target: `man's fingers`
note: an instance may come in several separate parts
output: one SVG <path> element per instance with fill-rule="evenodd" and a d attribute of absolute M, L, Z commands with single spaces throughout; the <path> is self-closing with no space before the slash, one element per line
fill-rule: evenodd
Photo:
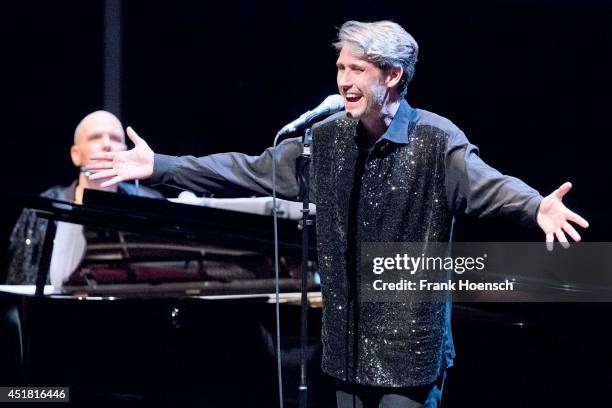
<path fill-rule="evenodd" d="M 554 238 L 554 234 L 552 233 L 546 233 L 546 247 L 548 251 L 552 251 L 553 249 Z"/>
<path fill-rule="evenodd" d="M 111 179 L 106 181 L 101 184 L 101 187 L 108 187 L 119 183 L 123 181 L 123 178 L 120 176 L 116 176 Z"/>
<path fill-rule="evenodd" d="M 555 234 L 556 236 L 563 248 L 569 248 L 569 244 L 567 239 L 565 235 L 561 229 L 560 229 L 555 232 Z"/>
<path fill-rule="evenodd" d="M 568 209 L 566 217 L 571 221 L 579 225 L 584 228 L 588 228 L 589 224 L 584 218 Z"/>
<path fill-rule="evenodd" d="M 581 238 L 579 234 L 570 223 L 566 221 L 563 225 L 563 230 L 570 235 L 570 236 L 574 241 L 578 242 L 582 239 Z"/>
<path fill-rule="evenodd" d="M 572 184 L 569 182 L 564 182 L 559 188 L 555 190 L 553 194 L 558 198 L 561 199 L 564 195 L 568 193 L 572 187 Z"/>
<path fill-rule="evenodd" d="M 93 154 L 90 158 L 93 160 L 113 160 L 119 152 L 100 152 Z"/>
<path fill-rule="evenodd" d="M 98 161 L 100 162 L 89 163 L 84 167 L 88 170 L 94 170 L 109 169 L 113 168 L 113 162 L 111 161 Z"/>
<path fill-rule="evenodd" d="M 128 126 L 127 129 L 126 128 L 128 138 L 133 142 L 136 146 L 143 142 L 143 139 L 134 131 L 132 127 Z"/>
<path fill-rule="evenodd" d="M 91 180 L 95 180 L 106 179 L 112 177 L 117 176 L 117 173 L 115 169 L 110 169 L 108 170 L 104 170 L 96 172 L 89 176 L 90 181 Z"/>

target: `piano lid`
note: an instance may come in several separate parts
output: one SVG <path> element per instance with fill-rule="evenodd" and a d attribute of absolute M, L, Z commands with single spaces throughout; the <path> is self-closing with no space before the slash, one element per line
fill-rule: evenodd
<path fill-rule="evenodd" d="M 274 291 L 273 268 L 274 239 L 272 217 L 261 215 L 175 203 L 163 200 L 130 196 L 86 189 L 83 205 L 36 197 L 26 197 L 24 206 L 35 209 L 40 217 L 67 223 L 84 225 L 82 232 L 86 239 L 86 250 L 82 262 L 64 285 L 63 292 L 97 294 L 202 294 L 269 293 Z M 297 220 L 278 219 L 281 258 L 281 288 L 286 291 L 299 290 L 299 268 L 301 253 L 301 231 Z M 311 231 L 311 260 L 316 259 L 314 227 Z M 310 270 L 314 272 L 316 263 L 312 262 Z"/>

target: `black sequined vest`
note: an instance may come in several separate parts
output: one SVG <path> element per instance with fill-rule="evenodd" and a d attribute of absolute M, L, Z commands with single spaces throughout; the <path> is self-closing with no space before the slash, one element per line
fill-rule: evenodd
<path fill-rule="evenodd" d="M 358 134 L 358 121 L 341 116 L 336 116 L 316 126 L 313 131 L 314 145 L 312 160 L 313 183 L 316 191 L 318 252 L 324 306 L 322 328 L 323 357 L 322 366 L 324 372 L 336 378 L 357 384 L 392 387 L 415 386 L 434 382 L 454 354 L 450 329 L 450 305 L 446 303 L 411 303 L 408 297 L 406 303 L 368 303 L 359 301 L 360 281 L 358 264 L 361 242 L 410 242 L 449 241 L 452 217 L 445 191 L 445 168 L 444 163 L 447 135 L 436 127 L 411 124 L 407 145 L 381 139 L 371 149 Z"/>

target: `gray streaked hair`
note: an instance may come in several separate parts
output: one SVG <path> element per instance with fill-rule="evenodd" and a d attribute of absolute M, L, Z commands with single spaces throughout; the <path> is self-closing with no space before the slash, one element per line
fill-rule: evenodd
<path fill-rule="evenodd" d="M 341 26 L 338 35 L 338 40 L 333 45 L 339 52 L 344 46 L 353 54 L 362 56 L 367 60 L 377 65 L 382 69 L 401 66 L 404 70 L 398 86 L 399 97 L 404 97 L 407 92 L 407 88 L 414 75 L 418 51 L 418 44 L 412 36 L 398 24 L 391 21 L 366 22 L 348 21 Z"/>

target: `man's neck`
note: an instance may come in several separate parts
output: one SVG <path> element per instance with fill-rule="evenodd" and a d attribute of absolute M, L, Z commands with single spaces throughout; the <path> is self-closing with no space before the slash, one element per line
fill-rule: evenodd
<path fill-rule="evenodd" d="M 369 141 L 373 144 L 378 141 L 387 130 L 396 113 L 399 108 L 401 99 L 399 98 L 395 100 L 387 102 L 378 113 L 371 117 L 363 117 L 361 120 L 363 126 L 366 131 Z"/>
<path fill-rule="evenodd" d="M 85 174 L 81 173 L 79 177 L 78 183 L 75 190 L 75 203 L 82 204 L 84 191 L 86 189 L 92 189 L 113 192 L 117 192 L 117 185 L 112 185 L 114 186 L 104 188 L 99 185 L 103 182 L 101 181 L 94 181 L 90 180 Z"/>

